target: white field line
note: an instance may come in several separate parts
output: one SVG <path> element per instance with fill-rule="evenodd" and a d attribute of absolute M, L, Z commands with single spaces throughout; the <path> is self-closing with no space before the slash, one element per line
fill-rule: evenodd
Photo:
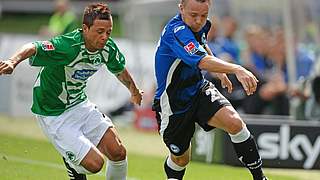
<path fill-rule="evenodd" d="M 0 158 L 4 160 L 16 162 L 32 165 L 38 165 L 53 168 L 63 170 L 67 171 L 66 170 L 66 168 L 62 165 L 55 163 L 54 163 L 43 161 L 29 159 L 16 156 L 11 156 L 0 154 Z M 100 172 L 94 175 L 105 177 L 105 173 L 104 172 Z M 128 177 L 127 180 L 139 180 L 138 178 L 132 177 Z"/>

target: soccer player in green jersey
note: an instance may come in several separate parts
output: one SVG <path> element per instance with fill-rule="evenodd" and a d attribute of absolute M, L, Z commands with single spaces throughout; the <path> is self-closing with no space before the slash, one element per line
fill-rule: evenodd
<path fill-rule="evenodd" d="M 11 74 L 17 65 L 24 60 L 28 58 L 32 66 L 42 66 L 33 89 L 33 100 L 32 111 L 36 116 L 40 126 L 44 133 L 63 157 L 65 163 L 68 169 L 70 178 L 80 180 L 87 179 L 85 174 L 96 173 L 102 169 L 105 155 L 108 159 L 106 180 L 126 180 L 127 166 L 126 150 L 121 142 L 111 121 L 108 117 L 98 111 L 95 105 L 89 101 L 84 91 L 88 80 L 97 70 L 104 66 L 120 80 L 129 90 L 131 94 L 131 101 L 136 104 L 140 105 L 142 98 L 142 91 L 137 88 L 133 80 L 125 67 L 125 59 L 115 43 L 110 37 L 113 25 L 111 12 L 107 5 L 102 3 L 96 3 L 86 7 L 84 11 L 82 29 L 77 29 L 70 33 L 55 37 L 47 41 L 41 41 L 30 43 L 25 45 L 10 58 L 4 61 L 0 61 L 0 75 L 5 74 Z"/>

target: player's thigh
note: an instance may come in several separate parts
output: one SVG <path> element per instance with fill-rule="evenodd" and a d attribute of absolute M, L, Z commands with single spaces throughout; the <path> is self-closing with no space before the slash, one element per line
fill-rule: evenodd
<path fill-rule="evenodd" d="M 245 125 L 244 123 L 237 112 L 236 111 L 232 106 L 225 106 L 220 109 L 209 119 L 208 124 L 211 126 L 218 127 L 216 128 L 222 129 L 227 132 L 231 134 L 235 134 L 239 132 Z"/>
<path fill-rule="evenodd" d="M 117 161 L 124 160 L 126 157 L 126 150 L 120 139 L 118 134 L 115 128 L 114 127 L 110 127 L 104 134 L 102 138 L 97 147 L 98 147 L 99 150 L 108 157 L 108 159 L 112 160 L 113 161 Z"/>
<path fill-rule="evenodd" d="M 124 147 L 112 122 L 109 117 L 99 111 L 93 103 L 92 106 L 91 110 L 89 114 L 86 118 L 86 123 L 84 127 L 83 128 L 84 135 L 94 144 L 101 153 L 105 155 L 111 160 L 123 160 L 126 156 L 126 151 Z"/>
<path fill-rule="evenodd" d="M 40 127 L 59 153 L 65 158 L 68 163 L 72 163 L 76 165 L 79 165 L 89 151 L 94 146 L 90 140 L 86 138 L 82 131 L 81 127 L 85 124 L 83 120 L 79 114 L 75 109 L 73 109 L 59 116 L 49 116 L 51 117 L 37 116 Z M 82 112 L 86 114 L 86 110 Z"/>
<path fill-rule="evenodd" d="M 216 118 L 221 116 L 221 112 L 223 111 L 225 113 L 230 113 L 225 111 L 222 109 L 228 108 L 229 110 L 229 106 L 232 110 L 233 109 L 230 102 L 215 88 L 213 84 L 209 83 L 202 90 L 198 98 L 198 107 L 196 113 L 196 119 L 199 125 L 206 131 L 208 131 L 214 128 L 214 127 L 221 128 L 221 124 L 215 120 Z M 227 120 L 223 118 L 218 118 L 224 121 L 225 120 Z M 214 121 L 213 119 L 214 116 Z"/>

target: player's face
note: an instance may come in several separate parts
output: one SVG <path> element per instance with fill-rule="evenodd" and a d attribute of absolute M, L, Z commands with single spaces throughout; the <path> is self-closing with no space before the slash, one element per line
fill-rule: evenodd
<path fill-rule="evenodd" d="M 189 0 L 185 2 L 184 5 L 180 5 L 180 12 L 182 16 L 183 21 L 190 27 L 193 32 L 199 32 L 205 24 L 208 16 L 209 9 L 210 3 L 208 2 L 203 3 L 195 1 L 196 0 Z"/>
<path fill-rule="evenodd" d="M 94 21 L 93 25 L 89 28 L 85 25 L 83 25 L 83 31 L 85 39 L 85 45 L 88 50 L 93 52 L 97 50 L 102 49 L 104 48 L 105 44 L 109 37 L 112 31 L 112 18 L 109 20 L 101 20 L 99 19 Z"/>

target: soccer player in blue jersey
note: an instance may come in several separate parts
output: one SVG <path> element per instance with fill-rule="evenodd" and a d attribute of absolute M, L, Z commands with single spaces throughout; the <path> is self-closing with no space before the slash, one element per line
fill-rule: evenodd
<path fill-rule="evenodd" d="M 232 90 L 232 84 L 225 73 L 230 73 L 234 74 L 242 85 L 248 96 L 255 92 L 258 81 L 252 73 L 239 65 L 228 63 L 221 60 L 213 56 L 206 43 L 206 36 L 211 24 L 207 19 L 209 8 L 211 4 L 211 0 L 180 0 L 179 9 L 180 12 L 168 22 L 163 31 L 155 56 L 155 71 L 157 82 L 157 88 L 153 108 L 156 113 L 159 126 L 159 132 L 170 152 L 164 164 L 164 169 L 168 179 L 183 179 L 186 167 L 190 159 L 190 142 L 195 130 L 195 123 L 198 123 L 206 132 L 215 128 L 220 128 L 228 133 L 234 146 L 234 148 L 240 161 L 250 170 L 254 180 L 266 180 L 262 170 L 262 162 L 254 139 L 241 118 L 226 98 L 222 96 L 218 90 L 209 82 L 202 77 L 201 70 L 216 72 L 221 82 L 223 87 L 227 87 L 230 93 Z"/>

